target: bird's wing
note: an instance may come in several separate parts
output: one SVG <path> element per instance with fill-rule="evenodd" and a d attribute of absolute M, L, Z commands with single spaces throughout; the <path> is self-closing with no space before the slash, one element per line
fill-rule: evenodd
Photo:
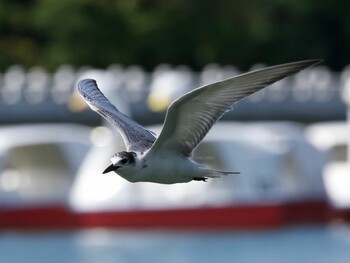
<path fill-rule="evenodd" d="M 144 128 L 139 124 L 128 117 L 119 111 L 103 94 L 99 89 L 95 80 L 91 79 L 83 79 L 78 84 L 78 90 L 81 95 L 87 103 L 91 108 L 102 116 L 114 126 L 120 133 L 123 139 L 125 144 L 128 151 L 143 152 L 149 149 L 153 144 L 156 138 L 151 132 Z"/>
<path fill-rule="evenodd" d="M 205 86 L 196 89 L 186 94 L 175 101 L 168 108 L 163 128 L 161 133 L 148 154 L 157 154 L 171 151 L 187 157 L 191 156 L 192 152 L 222 115 L 231 110 L 234 104 L 254 93 L 275 82 L 312 65 L 317 64 L 322 62 L 322 60 L 306 60 L 296 62 L 288 63 L 257 70 Z"/>

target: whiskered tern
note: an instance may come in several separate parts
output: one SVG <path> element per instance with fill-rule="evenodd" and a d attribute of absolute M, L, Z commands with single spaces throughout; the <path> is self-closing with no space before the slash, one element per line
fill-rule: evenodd
<path fill-rule="evenodd" d="M 289 63 L 268 67 L 243 74 L 194 89 L 176 100 L 168 107 L 162 131 L 157 139 L 154 133 L 146 129 L 139 124 L 122 113 L 107 99 L 99 89 L 95 80 L 91 79 L 81 80 L 78 84 L 78 89 L 81 95 L 92 109 L 101 115 L 115 127 L 121 135 L 128 151 L 117 152 L 111 159 L 111 165 L 102 173 L 107 173 L 113 171 L 130 182 L 151 182 L 165 184 L 183 183 L 193 181 L 205 181 L 209 178 L 216 178 L 222 175 L 235 174 L 240 172 L 224 171 L 209 168 L 191 159 L 192 153 L 214 124 L 227 112 L 233 109 L 234 105 L 243 99 L 273 83 L 310 66 L 318 64 L 323 60 L 315 59 Z"/>

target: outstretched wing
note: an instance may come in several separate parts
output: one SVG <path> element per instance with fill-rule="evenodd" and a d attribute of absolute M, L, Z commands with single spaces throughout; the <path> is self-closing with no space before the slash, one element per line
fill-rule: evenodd
<path fill-rule="evenodd" d="M 179 98 L 169 106 L 163 128 L 158 138 L 150 150 L 149 154 L 155 154 L 172 151 L 187 157 L 191 156 L 192 151 L 194 150 L 211 128 L 219 119 L 222 115 L 231 110 L 234 104 L 254 93 L 275 82 L 312 65 L 319 64 L 323 60 L 307 60 L 278 65 L 254 71 L 205 86 L 196 89 Z"/>
<path fill-rule="evenodd" d="M 144 128 L 139 124 L 120 112 L 118 110 L 103 94 L 99 89 L 95 80 L 91 79 L 83 79 L 78 84 L 78 90 L 81 95 L 87 103 L 91 108 L 102 116 L 114 126 L 120 133 L 123 139 L 125 144 L 128 151 L 143 152 L 149 149 L 153 144 L 156 138 L 151 132 Z"/>

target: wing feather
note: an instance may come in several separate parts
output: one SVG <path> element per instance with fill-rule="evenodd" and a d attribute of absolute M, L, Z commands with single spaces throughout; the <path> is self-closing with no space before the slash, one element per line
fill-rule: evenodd
<path fill-rule="evenodd" d="M 257 70 L 218 82 L 201 87 L 190 92 L 173 102 L 168 108 L 163 128 L 158 138 L 150 150 L 149 154 L 153 154 L 160 153 L 164 151 L 174 151 L 184 156 L 189 157 L 193 151 L 220 117 L 228 111 L 232 110 L 233 105 L 241 100 L 275 82 L 312 65 L 323 62 L 315 59 L 288 63 Z"/>
<path fill-rule="evenodd" d="M 122 137 L 128 151 L 143 152 L 149 149 L 153 144 L 156 138 L 151 132 L 144 128 L 139 124 L 122 113 L 109 101 L 99 89 L 95 80 L 91 79 L 83 79 L 78 84 L 78 90 L 80 94 L 91 108 L 102 116 L 114 126 L 118 130 Z"/>

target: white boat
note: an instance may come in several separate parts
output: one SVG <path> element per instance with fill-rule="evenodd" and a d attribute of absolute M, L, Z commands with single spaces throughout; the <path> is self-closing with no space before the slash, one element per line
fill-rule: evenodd
<path fill-rule="evenodd" d="M 72 125 L 41 125 L 13 127 L 5 130 L 4 143 L 0 145 L 2 168 L 1 179 L 0 228 L 30 229 L 37 228 L 44 229 L 98 227 L 129 228 L 152 227 L 181 228 L 258 228 L 275 227 L 287 224 L 325 222 L 327 210 L 321 176 L 322 168 L 326 161 L 326 155 L 317 149 L 305 139 L 303 126 L 292 122 L 260 123 L 219 122 L 195 151 L 194 159 L 220 169 L 241 171 L 241 174 L 228 176 L 203 182 L 192 182 L 187 184 L 163 185 L 148 183 L 130 183 L 113 173 L 102 175 L 101 173 L 115 152 L 123 149 L 123 142 L 116 132 L 103 127 L 93 129 Z M 159 134 L 161 126 L 147 127 Z M 29 186 L 24 183 L 27 177 L 31 178 Z"/>

